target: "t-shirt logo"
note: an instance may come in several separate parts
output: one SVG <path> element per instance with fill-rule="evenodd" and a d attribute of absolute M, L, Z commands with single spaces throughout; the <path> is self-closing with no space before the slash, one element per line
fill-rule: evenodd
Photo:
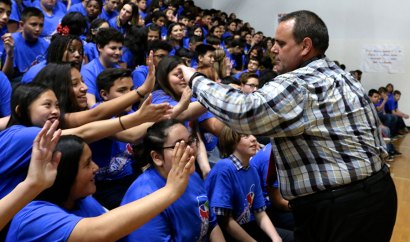
<path fill-rule="evenodd" d="M 253 189 L 254 191 L 255 184 L 252 184 L 249 189 L 249 191 L 247 195 L 246 194 L 246 199 L 244 209 L 240 216 L 235 220 L 241 225 L 250 222 L 251 218 L 251 210 L 253 203 L 255 195 Z"/>
<path fill-rule="evenodd" d="M 203 195 L 199 195 L 201 196 L 197 196 L 198 205 L 199 211 L 199 216 L 201 220 L 201 224 L 200 237 L 198 241 L 202 241 L 202 239 L 206 237 L 208 233 L 209 223 L 210 212 L 209 207 L 209 202 L 207 196 Z"/>

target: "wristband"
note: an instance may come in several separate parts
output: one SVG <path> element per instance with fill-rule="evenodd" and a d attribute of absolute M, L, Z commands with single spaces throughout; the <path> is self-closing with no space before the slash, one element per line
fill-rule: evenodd
<path fill-rule="evenodd" d="M 195 72 L 191 77 L 188 84 L 191 89 L 192 89 L 192 85 L 193 79 L 199 76 L 201 76 L 205 77 L 207 76 L 199 72 Z"/>

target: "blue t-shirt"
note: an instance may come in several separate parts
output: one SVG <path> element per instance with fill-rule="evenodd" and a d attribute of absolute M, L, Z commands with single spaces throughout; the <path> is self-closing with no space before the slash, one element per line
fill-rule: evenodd
<path fill-rule="evenodd" d="M 387 103 L 386 101 L 385 108 L 385 112 L 391 114 L 392 112 L 393 111 L 397 109 L 397 105 L 395 99 L 394 100 L 394 96 L 391 92 L 388 96 Z"/>
<path fill-rule="evenodd" d="M 27 127 L 20 125 L 14 125 L 0 132 L 0 175 L 1 179 L 0 184 L 0 199 L 7 195 L 10 192 L 21 182 L 25 179 L 28 169 L 31 156 L 33 141 L 41 129 L 38 127 Z"/>
<path fill-rule="evenodd" d="M 71 210 L 67 210 L 52 203 L 44 201 L 34 201 L 30 203 L 17 214 L 12 221 L 10 227 L 6 240 L 11 242 L 18 241 L 37 241 L 46 242 L 67 241 L 78 222 L 83 218 L 100 216 L 105 212 L 104 208 L 93 198 L 90 196 L 87 197 L 77 202 L 77 209 L 72 211 Z"/>
<path fill-rule="evenodd" d="M 87 13 L 86 10 L 81 2 L 76 4 L 71 5 L 70 10 L 69 8 L 68 12 L 80 12 L 83 16 L 87 17 Z"/>
<path fill-rule="evenodd" d="M 98 57 L 82 67 L 81 72 L 83 79 L 88 88 L 87 92 L 94 95 L 96 99 L 97 103 L 103 101 L 101 97 L 100 96 L 96 81 L 97 76 L 103 71 L 105 70 L 105 68 L 100 62 Z M 117 64 L 112 67 L 116 68 L 120 68 Z"/>
<path fill-rule="evenodd" d="M 133 170 L 132 165 L 133 161 L 132 156 L 132 144 L 128 143 L 122 142 L 108 138 L 105 138 L 94 142 L 89 145 L 92 152 L 92 158 L 95 163 L 100 167 L 96 175 L 96 180 L 116 180 L 133 174 Z M 102 103 L 98 103 L 92 107 L 94 108 Z M 128 114 L 132 113 L 132 111 L 129 113 Z"/>
<path fill-rule="evenodd" d="M 152 92 L 152 104 L 168 103 L 172 106 L 174 106 L 178 104 L 179 103 L 170 96 L 163 91 L 163 90 L 159 89 Z M 213 134 L 209 133 L 204 130 L 200 130 L 204 138 L 204 143 L 207 150 L 208 151 L 209 151 L 213 150 L 216 146 L 218 141 L 218 137 L 214 136 Z M 200 123 L 214 117 L 214 115 L 208 111 L 198 117 L 197 121 Z M 198 101 L 194 98 L 191 98 L 191 102 L 193 102 Z M 189 129 L 189 124 L 187 120 L 185 124 Z"/>
<path fill-rule="evenodd" d="M 12 0 L 11 13 L 9 19 L 9 21 L 13 21 L 18 22 L 21 20 L 21 13 L 23 10 L 23 6 L 22 5 L 24 4 L 21 4 L 21 7 L 22 9 L 20 9 L 15 0 Z"/>
<path fill-rule="evenodd" d="M 1 68 L 4 64 L 4 60 L 5 61 L 4 59 L 3 61 L 1 57 L 6 56 L 6 50 L 5 52 L 4 44 L 3 40 L 0 39 L 0 60 L 1 62 L 0 64 Z M 0 34 L 1 37 L 3 35 L 1 34 Z"/>
<path fill-rule="evenodd" d="M 108 22 L 110 27 L 117 29 L 120 33 L 125 34 L 125 28 L 121 26 L 118 26 L 117 23 L 117 17 L 115 17 L 111 18 Z"/>
<path fill-rule="evenodd" d="M 132 72 L 132 76 L 134 87 L 134 88 L 138 88 L 139 87 L 144 83 L 146 78 L 148 75 L 149 71 L 149 67 L 145 65 L 141 65 L 137 67 L 136 67 L 134 71 Z"/>
<path fill-rule="evenodd" d="M 40 37 L 33 43 L 27 42 L 24 38 L 21 32 L 17 32 L 12 34 L 13 39 L 15 44 L 14 53 L 14 67 L 16 67 L 20 73 L 25 73 L 31 66 L 36 64 L 40 62 L 44 57 L 48 48 L 49 44 L 47 41 Z M 5 61 L 5 56 L 4 59 Z"/>
<path fill-rule="evenodd" d="M 268 172 L 270 157 L 272 147 L 271 142 L 264 147 L 264 148 L 260 150 L 252 157 L 250 161 L 250 165 L 254 167 L 256 169 L 260 179 L 260 182 L 263 194 L 265 198 L 265 203 L 267 207 L 271 206 L 271 203 L 268 196 L 267 189 L 267 180 L 266 180 Z M 278 187 L 278 183 L 276 178 L 275 184 L 274 182 L 273 187 L 279 188 Z"/>
<path fill-rule="evenodd" d="M 216 216 L 210 211 L 208 199 L 201 179 L 198 174 L 194 173 L 190 177 L 187 188 L 181 197 L 166 209 L 147 223 L 123 239 L 123 241 L 148 241 L 152 242 L 175 241 L 207 241 L 207 235 L 216 225 Z M 138 177 L 130 187 L 125 195 L 121 204 L 123 205 L 139 199 L 148 195 L 160 189 L 165 186 L 166 181 L 152 166 Z"/>
<path fill-rule="evenodd" d="M 230 158 L 225 159 L 219 160 L 211 170 L 205 182 L 205 185 L 210 202 L 210 207 L 214 209 L 215 208 L 229 209 L 232 213 L 233 218 L 241 225 L 248 223 L 254 220 L 253 212 L 265 207 L 265 202 L 262 191 L 258 174 L 256 170 L 253 166 L 249 166 L 249 169 L 243 169 L 238 170 Z"/>
<path fill-rule="evenodd" d="M 7 77 L 4 73 L 0 71 L 0 94 L 1 98 L 0 103 L 0 117 L 4 117 L 10 115 L 10 106 L 11 96 L 12 90 L 10 82 Z"/>
<path fill-rule="evenodd" d="M 40 71 L 47 65 L 46 60 L 44 60 L 33 66 L 26 72 L 24 74 L 21 80 L 22 83 L 29 83 L 33 81 L 33 80 Z"/>
<path fill-rule="evenodd" d="M 45 37 L 48 41 L 50 39 L 52 34 L 56 31 L 57 27 L 61 20 L 67 12 L 66 7 L 61 1 L 57 1 L 52 13 L 52 15 L 48 15 L 42 8 L 40 4 L 40 0 L 37 0 L 33 2 L 33 7 L 35 7 L 39 9 L 43 12 L 44 16 L 44 26 L 43 31 L 41 35 L 41 37 Z"/>
<path fill-rule="evenodd" d="M 90 42 L 84 45 L 84 55 L 87 57 L 88 61 L 89 62 L 90 62 L 95 59 L 99 57 L 99 53 L 96 44 L 92 42 Z"/>
<path fill-rule="evenodd" d="M 98 18 L 103 19 L 107 21 L 109 21 L 111 19 L 116 17 L 117 15 L 118 17 L 118 12 L 116 11 L 112 11 L 114 12 L 109 13 L 103 8 L 102 7 L 102 11 L 101 13 L 98 17 Z"/>
<path fill-rule="evenodd" d="M 141 18 L 145 20 L 145 19 L 147 15 L 147 13 L 142 11 L 139 11 L 139 16 L 141 16 Z"/>
<path fill-rule="evenodd" d="M 127 63 L 126 64 L 127 68 L 130 69 L 134 69 L 134 68 L 136 65 L 134 59 L 134 55 L 132 51 L 128 48 L 127 47 L 123 47 L 122 51 L 121 62 Z"/>

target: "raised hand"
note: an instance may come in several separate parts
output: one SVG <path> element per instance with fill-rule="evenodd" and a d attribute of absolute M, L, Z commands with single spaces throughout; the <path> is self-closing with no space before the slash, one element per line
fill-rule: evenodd
<path fill-rule="evenodd" d="M 7 33 L 2 36 L 1 37 L 4 43 L 4 48 L 7 55 L 7 56 L 11 56 L 13 55 L 14 47 L 14 40 L 11 34 L 12 33 Z"/>
<path fill-rule="evenodd" d="M 43 190 L 50 187 L 54 183 L 56 176 L 57 172 L 57 168 L 61 157 L 61 152 L 55 153 L 54 154 L 54 150 L 61 135 L 61 129 L 56 130 L 60 122 L 56 121 L 52 123 L 49 121 L 47 121 L 42 129 L 36 137 L 33 143 L 32 154 L 27 177 L 26 176 L 26 181 L 36 189 Z"/>
<path fill-rule="evenodd" d="M 149 94 L 149 95 L 135 114 L 139 116 L 141 118 L 143 118 L 144 122 L 156 122 L 163 119 L 168 119 L 171 117 L 172 111 L 172 106 L 171 106 L 167 103 L 156 104 L 152 104 L 152 94 Z"/>
<path fill-rule="evenodd" d="M 177 143 L 174 149 L 173 154 L 172 167 L 169 173 L 168 172 L 167 182 L 166 186 L 171 186 L 173 191 L 179 196 L 183 194 L 187 186 L 189 179 L 190 175 L 194 172 L 194 164 L 195 158 L 193 155 L 193 151 L 191 147 L 186 145 L 184 141 L 182 141 Z"/>
<path fill-rule="evenodd" d="M 140 86 L 139 89 L 142 93 L 146 94 L 151 93 L 155 85 L 155 71 L 154 58 L 154 54 L 152 50 L 151 50 L 147 59 L 147 63 L 149 70 L 148 69 L 148 74 L 143 85 Z"/>
<path fill-rule="evenodd" d="M 174 118 L 180 114 L 182 112 L 186 110 L 191 102 L 192 92 L 192 90 L 187 86 L 184 90 L 178 103 L 178 104 L 174 106 L 173 111 L 173 118 Z"/>

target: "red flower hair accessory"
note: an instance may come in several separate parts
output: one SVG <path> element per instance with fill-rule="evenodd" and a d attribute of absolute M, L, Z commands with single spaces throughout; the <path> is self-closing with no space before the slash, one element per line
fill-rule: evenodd
<path fill-rule="evenodd" d="M 69 33 L 70 31 L 68 26 L 61 27 L 63 26 L 60 23 L 57 27 L 57 33 L 58 33 L 63 36 L 69 35 Z"/>

